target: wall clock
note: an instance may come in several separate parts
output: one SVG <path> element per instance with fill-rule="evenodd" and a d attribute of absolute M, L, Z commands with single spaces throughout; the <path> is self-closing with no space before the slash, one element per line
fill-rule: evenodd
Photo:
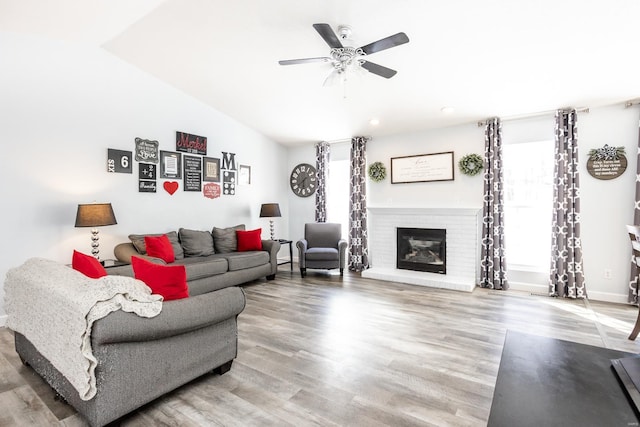
<path fill-rule="evenodd" d="M 313 195 L 316 189 L 317 183 L 316 169 L 312 165 L 305 163 L 301 163 L 294 167 L 290 176 L 290 186 L 292 191 L 299 197 L 307 197 Z"/>

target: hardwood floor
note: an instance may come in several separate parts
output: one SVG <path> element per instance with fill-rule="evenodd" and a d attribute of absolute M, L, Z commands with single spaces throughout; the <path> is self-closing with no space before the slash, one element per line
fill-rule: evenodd
<path fill-rule="evenodd" d="M 282 426 L 287 425 L 314 426 L 350 425 L 359 426 L 483 426 L 488 418 L 506 329 L 639 353 L 640 343 L 626 340 L 636 320 L 637 308 L 628 305 L 558 299 L 510 291 L 475 290 L 472 294 L 364 279 L 347 272 L 342 279 L 336 272 L 309 271 L 305 279 L 282 267 L 274 281 L 257 281 L 244 286 L 248 305 L 239 318 L 239 354 L 230 372 L 223 375 L 207 375 L 149 404 L 120 421 L 123 426 Z M 53 391 L 29 368 L 22 366 L 14 350 L 12 332 L 0 327 L 0 426 L 48 425 L 83 426 L 86 422 L 70 407 L 54 399 Z"/>

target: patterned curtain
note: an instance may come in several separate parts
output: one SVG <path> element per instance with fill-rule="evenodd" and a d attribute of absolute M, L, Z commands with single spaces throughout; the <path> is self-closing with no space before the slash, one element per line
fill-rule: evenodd
<path fill-rule="evenodd" d="M 506 290 L 508 286 L 506 275 L 506 269 L 504 227 L 504 190 L 502 152 L 502 129 L 499 117 L 487 120 L 485 131 L 485 149 L 484 160 L 485 164 L 484 175 L 484 191 L 481 262 L 481 272 L 480 285 L 486 288 Z"/>
<path fill-rule="evenodd" d="M 330 148 L 330 144 L 327 142 L 321 142 L 315 145 L 316 151 L 316 165 L 317 175 L 315 199 L 315 221 L 324 223 L 327 219 L 327 196 L 326 192 L 327 188 L 327 182 L 329 174 Z"/>
<path fill-rule="evenodd" d="M 549 295 L 573 298 L 586 298 L 586 291 L 583 270 L 581 242 L 580 235 L 580 204 L 577 133 L 577 113 L 574 108 L 570 110 L 557 110 L 555 117 L 555 132 L 556 138 L 554 180 L 551 257 Z"/>
<path fill-rule="evenodd" d="M 350 163 L 350 194 L 349 213 L 350 217 L 349 230 L 349 270 L 359 272 L 369 267 L 368 260 L 368 251 L 366 197 L 366 148 L 367 138 L 363 137 L 354 137 L 351 142 Z"/>
<path fill-rule="evenodd" d="M 628 302 L 635 304 L 639 303 L 638 298 L 638 269 L 633 252 L 632 252 L 629 287 Z M 633 224 L 640 224 L 640 127 L 639 130 L 637 164 L 635 196 L 634 215 Z"/>

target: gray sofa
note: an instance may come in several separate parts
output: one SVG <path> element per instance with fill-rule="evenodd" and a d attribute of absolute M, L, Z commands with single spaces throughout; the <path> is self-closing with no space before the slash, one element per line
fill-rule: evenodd
<path fill-rule="evenodd" d="M 81 399 L 78 392 L 60 372 L 21 334 L 15 333 L 16 350 L 23 362 L 31 367 L 47 381 L 56 392 L 78 411 L 93 426 L 102 426 L 119 418 L 147 403 L 208 372 L 222 374 L 228 371 L 237 353 L 237 316 L 244 310 L 245 300 L 243 289 L 232 287 L 188 298 L 165 302 L 161 313 L 153 318 L 141 318 L 134 314 L 121 311 L 114 312 L 94 323 L 91 340 L 93 353 L 98 362 L 95 372 L 97 384 L 97 394 L 91 399 L 86 401 Z"/>
<path fill-rule="evenodd" d="M 165 233 L 172 245 L 176 259 L 171 265 L 185 265 L 189 295 L 198 295 L 227 287 L 241 284 L 264 277 L 268 280 L 274 279 L 277 271 L 277 255 L 281 245 L 278 241 L 262 240 L 262 251 L 236 252 L 235 230 L 244 230 L 244 224 L 222 229 L 214 227 L 213 232 L 181 229 Z M 130 263 L 133 255 L 161 264 L 166 264 L 163 260 L 147 256 L 144 244 L 144 234 L 131 234 L 129 242 L 118 244 L 114 249 L 114 254 L 119 261 Z M 108 268 L 109 274 L 133 276 L 133 271 L 130 265 Z M 162 234 L 145 234 L 149 236 L 157 236 Z"/>
<path fill-rule="evenodd" d="M 48 382 L 56 392 L 83 415 L 92 426 L 102 426 L 115 420 L 168 392 L 208 372 L 222 374 L 228 371 L 237 354 L 237 317 L 245 307 L 244 291 L 237 285 L 263 277 L 273 278 L 277 270 L 277 253 L 281 245 L 275 241 L 262 241 L 263 251 L 234 252 L 234 242 L 219 240 L 220 246 L 211 249 L 212 254 L 199 256 L 195 255 L 203 237 L 207 247 L 209 239 L 205 233 L 181 229 L 182 242 L 176 232 L 168 233 L 177 258 L 174 263 L 186 266 L 189 298 L 164 302 L 160 314 L 152 318 L 145 318 L 123 311 L 114 312 L 94 322 L 91 336 L 92 351 L 98 362 L 95 372 L 97 384 L 97 394 L 90 400 L 82 400 L 78 392 L 71 384 L 35 347 L 28 338 L 19 333 L 15 333 L 16 350 L 23 362 L 30 366 Z M 140 246 L 140 235 L 132 235 L 129 242 L 118 245 L 114 251 L 119 260 L 127 262 L 135 255 L 160 263 L 165 263 L 160 259 L 149 257 Z M 130 265 L 106 268 L 109 275 L 134 276 Z M 227 229 L 227 238 L 232 233 Z"/>

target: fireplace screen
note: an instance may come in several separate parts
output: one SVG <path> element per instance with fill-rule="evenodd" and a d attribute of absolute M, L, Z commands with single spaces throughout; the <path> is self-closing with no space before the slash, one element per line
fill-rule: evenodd
<path fill-rule="evenodd" d="M 397 228 L 397 268 L 402 269 L 446 274 L 446 230 L 442 229 L 402 228 Z"/>

